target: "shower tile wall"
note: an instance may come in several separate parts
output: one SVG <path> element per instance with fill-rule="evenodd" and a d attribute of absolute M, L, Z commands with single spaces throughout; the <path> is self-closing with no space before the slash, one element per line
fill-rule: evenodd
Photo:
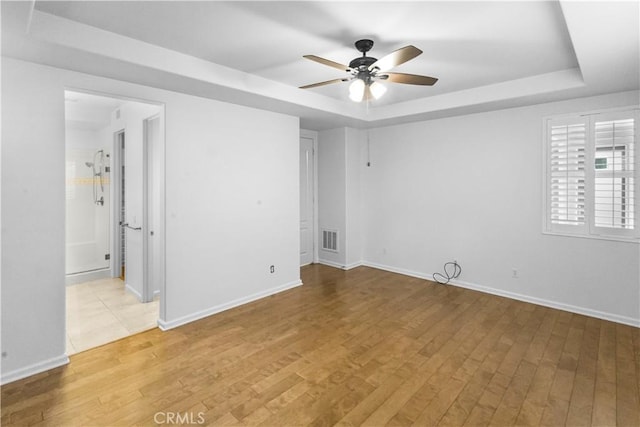
<path fill-rule="evenodd" d="M 99 178 L 93 176 L 93 168 L 86 163 L 99 162 L 100 156 L 95 155 L 98 150 L 105 150 L 104 165 L 109 166 L 109 160 L 106 156 L 109 152 L 110 138 L 108 129 L 96 130 L 74 129 L 67 127 L 66 168 L 66 274 L 72 274 L 109 268 L 111 262 L 104 256 L 109 254 L 110 242 L 110 173 L 104 173 L 102 183 L 104 190 L 101 189 Z M 97 187 L 97 198 L 104 197 L 104 204 L 95 204 L 93 191 L 94 179 Z"/>

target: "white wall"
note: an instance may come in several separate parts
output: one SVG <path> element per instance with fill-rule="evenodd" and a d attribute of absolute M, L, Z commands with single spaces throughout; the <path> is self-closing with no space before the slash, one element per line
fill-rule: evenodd
<path fill-rule="evenodd" d="M 229 304 L 233 304 L 299 283 L 299 124 L 297 118 L 194 97 L 176 96 L 166 106 L 166 128 L 167 272 L 167 315 L 168 323 L 180 322 Z M 275 266 L 275 273 L 269 273 L 271 264 Z"/>
<path fill-rule="evenodd" d="M 345 127 L 319 132 L 318 140 L 318 201 L 319 231 L 318 244 L 319 262 L 338 267 L 348 269 L 361 264 L 362 260 L 362 217 L 361 184 L 363 170 L 361 166 L 365 163 L 366 131 Z M 338 253 L 322 249 L 322 228 L 333 230 L 338 230 Z"/>
<path fill-rule="evenodd" d="M 2 364 L 2 381 L 7 382 L 66 362 L 64 330 L 64 87 L 70 87 L 165 103 L 166 167 L 166 286 L 161 302 L 161 322 L 166 327 L 173 327 L 226 308 L 300 284 L 299 273 L 299 123 L 298 118 L 93 76 L 2 58 L 2 260 L 2 351 L 8 353 Z M 275 273 L 269 273 L 269 265 L 275 265 Z"/>
<path fill-rule="evenodd" d="M 362 176 L 365 171 L 366 161 L 366 139 L 367 135 L 366 131 L 346 127 L 345 132 L 346 137 L 345 144 L 345 185 L 346 189 L 345 194 L 345 216 L 346 237 L 345 248 L 346 268 L 351 268 L 361 264 L 363 256 L 362 249 L 362 221 L 364 212 L 362 212 Z"/>
<path fill-rule="evenodd" d="M 363 180 L 364 261 L 368 264 L 423 277 L 430 277 L 433 272 L 442 271 L 444 262 L 457 259 L 463 269 L 459 284 L 513 297 L 534 301 L 636 325 L 640 324 L 640 244 L 542 235 L 542 118 L 550 114 L 578 112 L 638 104 L 638 92 L 617 94 L 374 129 L 370 131 L 371 167 L 364 169 Z M 512 278 L 513 268 L 518 270 L 519 278 Z"/>
<path fill-rule="evenodd" d="M 2 190 L 2 239 L 1 340 L 3 354 L 2 365 L 3 381 L 39 370 L 65 363 L 65 268 L 65 155 L 64 142 L 65 128 L 63 84 L 58 74 L 45 72 L 38 68 L 21 64 L 2 58 Z"/>
<path fill-rule="evenodd" d="M 318 175 L 318 257 L 320 262 L 339 267 L 347 265 L 346 253 L 346 128 L 340 128 L 318 132 Z M 338 230 L 338 252 L 327 251 L 322 249 L 322 229 Z"/>

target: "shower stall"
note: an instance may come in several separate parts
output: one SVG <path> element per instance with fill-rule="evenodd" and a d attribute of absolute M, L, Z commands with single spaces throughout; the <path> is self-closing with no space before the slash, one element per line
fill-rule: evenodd
<path fill-rule="evenodd" d="M 75 282 L 72 278 L 77 277 L 79 281 L 105 277 L 109 277 L 110 258 L 110 154 L 103 148 L 90 150 L 85 148 L 68 148 L 66 156 L 66 272 L 69 284 Z"/>

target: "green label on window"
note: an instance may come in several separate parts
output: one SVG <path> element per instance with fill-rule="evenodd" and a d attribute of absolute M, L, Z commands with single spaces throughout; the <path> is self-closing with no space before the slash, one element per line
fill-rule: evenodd
<path fill-rule="evenodd" d="M 607 169 L 607 158 L 596 158 L 595 161 L 595 169 Z"/>

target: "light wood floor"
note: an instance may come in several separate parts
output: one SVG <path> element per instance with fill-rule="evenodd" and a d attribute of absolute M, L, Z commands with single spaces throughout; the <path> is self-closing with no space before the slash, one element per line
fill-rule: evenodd
<path fill-rule="evenodd" d="M 559 425 L 640 426 L 640 334 L 636 328 L 363 267 L 348 272 L 317 265 L 302 268 L 304 286 L 165 332 L 152 330 L 72 356 L 70 365 L 2 387 L 2 425 L 25 424 L 101 426 L 152 425 L 178 415 L 195 424 L 288 426 L 303 425 L 499 425 Z"/>

